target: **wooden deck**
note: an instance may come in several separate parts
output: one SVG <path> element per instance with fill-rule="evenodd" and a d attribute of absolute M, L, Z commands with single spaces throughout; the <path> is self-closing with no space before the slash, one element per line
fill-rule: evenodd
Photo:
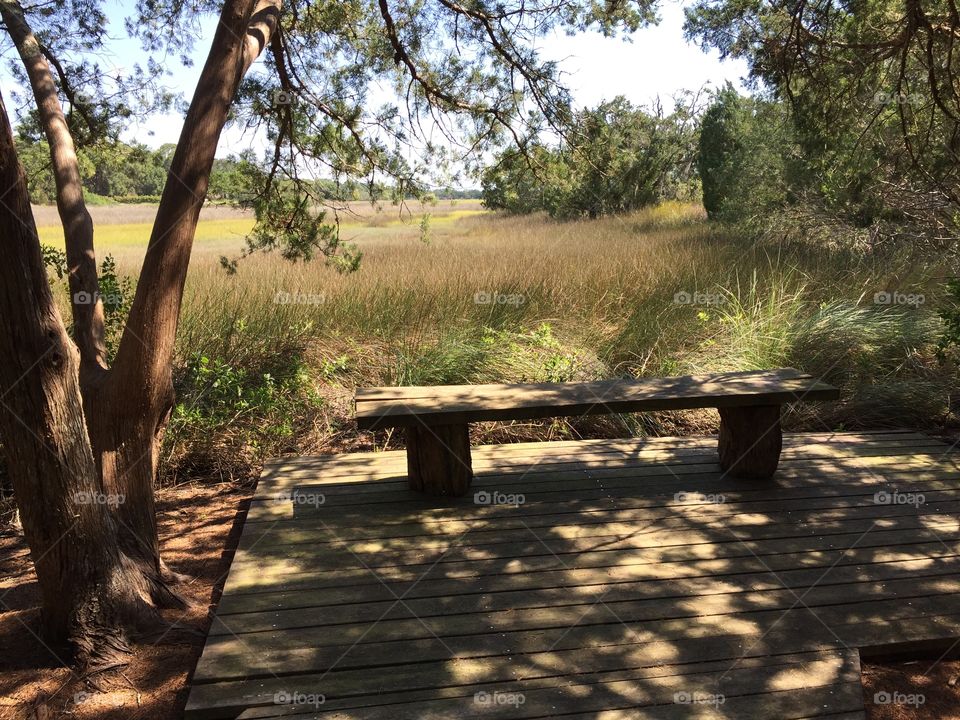
<path fill-rule="evenodd" d="M 520 444 L 474 448 L 477 498 L 429 499 L 406 490 L 404 452 L 277 460 L 264 469 L 207 643 L 192 681 L 187 717 L 421 719 L 482 718 L 864 718 L 859 672 L 861 650 L 890 646 L 945 651 L 960 634 L 960 465 L 945 445 L 917 432 L 786 435 L 780 468 L 772 483 L 724 478 L 717 464 L 715 437 Z"/>

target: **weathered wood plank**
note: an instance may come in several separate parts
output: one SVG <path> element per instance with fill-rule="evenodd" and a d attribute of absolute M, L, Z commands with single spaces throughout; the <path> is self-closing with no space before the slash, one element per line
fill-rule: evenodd
<path fill-rule="evenodd" d="M 960 636 L 960 616 L 953 600 L 960 591 L 960 466 L 944 444 L 907 431 L 877 434 L 785 436 L 781 465 L 772 483 L 741 482 L 720 473 L 711 439 L 667 440 L 547 444 L 475 450 L 476 488 L 526 494 L 520 507 L 476 505 L 472 498 L 423 501 L 392 489 L 403 470 L 403 453 L 271 463 L 257 491 L 206 647 L 194 677 L 186 715 L 191 718 L 389 718 L 510 717 L 655 718 L 726 717 L 863 719 L 858 654 L 844 648 L 927 645 Z M 293 514 L 274 495 L 292 491 L 324 493 L 330 502 Z M 714 708 L 675 702 L 674 693 L 721 686 L 725 704 Z M 479 707 L 473 696 L 479 691 L 524 692 L 523 707 Z M 326 702 L 314 708 L 276 704 L 273 695 L 282 691 L 321 692 Z M 877 504 L 873 493 L 893 490 L 924 493 L 922 505 Z M 680 491 L 724 495 L 723 502 L 673 497 Z"/>
<path fill-rule="evenodd" d="M 705 458 L 702 462 L 680 462 L 631 465 L 623 461 L 602 463 L 586 461 L 571 461 L 550 466 L 533 463 L 507 464 L 497 472 L 476 472 L 474 486 L 478 489 L 511 485 L 535 490 L 537 483 L 561 489 L 566 480 L 630 479 L 623 487 L 637 487 L 637 480 L 651 478 L 679 479 L 685 475 L 704 482 L 739 479 L 722 472 L 716 459 Z M 776 477 L 777 484 L 787 486 L 790 480 L 796 478 L 809 483 L 813 479 L 809 472 L 797 472 L 802 469 L 811 469 L 836 476 L 836 482 L 843 484 L 862 484 L 876 479 L 870 473 L 934 470 L 960 471 L 956 453 L 944 453 L 938 445 L 901 454 L 886 452 L 882 449 L 836 458 L 797 458 L 783 461 Z M 265 483 L 254 498 L 254 502 L 272 501 L 284 493 L 305 489 L 316 490 L 337 501 L 345 503 L 355 497 L 359 503 L 391 502 L 395 498 L 433 502 L 406 491 L 405 471 L 390 471 L 381 473 L 373 472 L 370 480 L 381 480 L 368 486 L 352 486 L 348 483 L 312 484 L 307 478 L 281 483 Z M 859 477 L 851 477 L 851 471 L 859 471 Z"/>
<path fill-rule="evenodd" d="M 901 598 L 933 595 L 937 603 L 945 592 L 960 592 L 960 555 L 951 555 L 932 561 L 928 559 L 815 569 L 802 575 L 791 574 L 785 579 L 778 574 L 765 571 L 737 579 L 731 577 L 689 580 L 673 579 L 670 583 L 658 578 L 630 583 L 584 585 L 550 589 L 507 591 L 491 594 L 470 593 L 466 583 L 462 584 L 460 594 L 443 598 L 410 599 L 399 597 L 382 601 L 344 606 L 305 607 L 216 616 L 210 631 L 211 635 L 236 635 L 277 630 L 374 622 L 421 620 L 458 615 L 545 610 L 582 604 L 585 618 L 590 604 L 601 598 L 610 607 L 623 605 L 629 609 L 633 621 L 639 619 L 648 602 L 651 614 L 641 619 L 657 619 L 668 611 L 672 617 L 708 615 L 711 608 L 737 608 L 738 612 L 794 604 L 804 589 L 817 585 L 803 601 L 808 605 L 816 605 L 821 594 L 851 602 L 872 597 L 880 586 L 866 583 L 882 582 L 884 596 Z M 669 610 L 664 612 L 661 600 L 669 604 Z"/>
<path fill-rule="evenodd" d="M 472 451 L 476 460 L 496 460 L 514 457 L 543 458 L 545 446 L 550 449 L 549 457 L 542 459 L 547 463 L 554 457 L 568 457 L 584 454 L 642 456 L 646 453 L 665 452 L 678 454 L 715 451 L 716 440 L 715 436 L 649 436 L 612 439 L 597 439 L 523 442 L 475 446 Z M 350 474 L 350 468 L 363 471 L 392 464 L 402 467 L 406 461 L 405 450 L 364 453 L 282 456 L 264 462 L 263 477 L 270 478 L 303 472 L 322 471 L 325 477 L 328 470 L 343 469 L 343 475 L 361 483 L 366 481 L 366 475 Z M 905 430 L 811 433 L 784 433 L 784 452 L 817 453 L 853 445 L 870 445 L 883 443 L 893 447 L 904 447 L 917 442 L 926 445 L 941 445 L 946 449 L 947 445 L 924 434 Z"/>
<path fill-rule="evenodd" d="M 691 701 L 695 695 L 701 700 L 716 699 L 716 707 L 726 709 L 727 702 L 738 704 L 737 708 L 756 707 L 755 696 L 768 696 L 772 693 L 804 692 L 813 688 L 858 683 L 859 665 L 850 652 L 822 652 L 790 663 L 709 669 L 701 666 L 691 673 L 654 675 L 631 673 L 605 674 L 568 683 L 537 683 L 519 680 L 494 687 L 488 685 L 470 694 L 471 688 L 459 688 L 460 695 L 440 699 L 405 698 L 397 702 L 338 709 L 323 707 L 317 716 L 327 718 L 363 718 L 391 720 L 397 717 L 414 717 L 432 720 L 457 717 L 530 718 L 555 716 L 559 712 L 603 711 L 615 707 L 659 713 L 676 708 L 681 711 L 674 717 L 690 717 L 698 708 Z M 513 694 L 518 702 L 493 703 L 495 692 L 506 698 Z M 841 707 L 850 707 L 850 697 L 845 697 Z M 791 717 L 789 711 L 781 717 Z M 257 717 L 271 717 L 265 713 Z"/>
<path fill-rule="evenodd" d="M 587 551 L 601 546 L 622 548 L 647 548 L 662 545 L 681 545 L 800 536 L 842 530 L 849 521 L 865 522 L 874 529 L 892 529 L 900 517 L 929 519 L 937 525 L 953 529 L 957 526 L 960 501 L 954 500 L 916 507 L 905 505 L 872 505 L 864 507 L 838 508 L 804 514 L 778 512 L 774 513 L 730 515 L 697 524 L 697 516 L 669 515 L 641 522 L 627 532 L 581 537 L 558 537 L 546 532 L 519 532 L 520 540 L 491 541 L 483 544 L 472 544 L 467 533 L 442 539 L 438 544 L 422 548 L 412 544 L 396 549 L 384 548 L 381 542 L 362 541 L 352 544 L 348 555 L 342 553 L 318 555 L 302 549 L 266 549 L 258 553 L 240 549 L 235 555 L 234 564 L 239 567 L 248 564 L 259 565 L 266 556 L 282 561 L 299 572 L 322 571 L 364 563 L 372 567 L 473 559 L 480 560 L 493 557 L 508 558 L 541 552 L 541 547 L 550 553 L 563 554 Z M 335 537 L 335 526 L 330 526 Z"/>
<path fill-rule="evenodd" d="M 510 468 L 522 468 L 534 465 L 546 471 L 563 469 L 557 466 L 566 464 L 614 467 L 630 464 L 719 464 L 715 437 L 708 437 L 702 445 L 673 449 L 658 447 L 635 446 L 608 452 L 599 449 L 578 451 L 554 447 L 554 443 L 548 444 L 538 452 L 527 451 L 491 456 L 478 451 L 492 446 L 481 446 L 471 449 L 477 474 L 504 474 Z M 274 487 L 298 484 L 351 484 L 356 488 L 362 488 L 372 479 L 402 475 L 407 467 L 407 455 L 390 452 L 368 456 L 363 464 L 336 462 L 320 459 L 315 462 L 292 465 L 282 464 L 265 467 L 261 481 Z M 936 440 L 876 440 L 849 444 L 823 444 L 814 449 L 785 447 L 780 457 L 785 460 L 838 459 L 848 457 L 883 454 L 898 455 L 924 452 L 930 454 L 943 453 L 949 447 Z M 375 470 L 375 475 L 363 474 Z"/>
<path fill-rule="evenodd" d="M 564 676 L 549 675 L 551 663 L 542 661 L 531 666 L 540 668 L 539 672 L 517 672 L 521 679 L 495 685 L 483 682 L 481 663 L 465 663 L 457 670 L 463 670 L 463 680 L 474 680 L 477 684 L 417 689 L 417 681 L 423 682 L 423 676 L 404 668 L 397 668 L 396 682 L 392 673 L 384 688 L 385 692 L 373 697 L 346 697 L 332 696 L 325 701 L 323 710 L 371 707 L 439 698 L 468 698 L 477 691 L 501 691 L 518 683 L 526 690 L 619 681 L 631 679 L 638 683 L 650 682 L 653 687 L 658 683 L 689 682 L 698 677 L 714 674 L 714 683 L 722 673 L 747 674 L 760 667 L 777 668 L 780 672 L 808 663 L 830 663 L 820 667 L 824 677 L 836 672 L 858 680 L 859 664 L 855 651 L 835 650 L 786 654 L 773 654 L 761 657 L 749 655 L 739 658 L 735 666 L 728 658 L 703 660 L 698 662 L 673 663 L 663 651 L 662 644 L 653 647 L 650 659 L 635 658 L 633 667 L 621 670 L 585 672 Z M 307 713 L 294 707 L 268 705 L 245 712 L 241 718 L 291 717 Z M 339 687 L 348 687 L 361 678 L 352 670 L 330 678 Z M 717 652 L 717 648 L 705 648 L 707 658 L 737 652 L 728 642 L 725 651 Z M 588 656 L 585 661 L 598 660 L 601 668 L 610 665 L 609 658 Z M 310 682 L 316 679 L 308 677 L 293 677 L 292 682 Z M 830 662 L 832 658 L 843 658 L 841 663 Z"/>
<path fill-rule="evenodd" d="M 747 372 L 700 376 L 572 383 L 500 386 L 479 385 L 418 388 L 410 396 L 394 397 L 367 395 L 361 392 L 356 397 L 356 415 L 358 427 L 363 430 L 402 426 L 461 424 L 490 420 L 508 420 L 712 407 L 739 407 L 758 404 L 780 405 L 798 401 L 836 400 L 840 392 L 834 387 L 803 374 L 763 373 Z"/>
<path fill-rule="evenodd" d="M 896 604 L 875 601 L 858 605 L 859 616 L 848 608 L 818 607 L 815 614 L 801 605 L 787 614 L 781 610 L 755 613 L 741 618 L 722 617 L 722 624 L 684 620 L 623 625 L 611 615 L 605 624 L 493 633 L 447 638 L 430 637 L 397 641 L 312 646 L 294 643 L 283 649 L 248 643 L 239 638 L 215 636 L 204 652 L 195 682 L 232 682 L 237 690 L 254 684 L 259 689 L 283 687 L 284 674 L 319 677 L 335 664 L 338 673 L 351 669 L 367 669 L 371 678 L 386 677 L 398 666 L 408 666 L 415 674 L 422 663 L 425 673 L 452 672 L 463 662 L 482 661 L 488 669 L 484 676 L 491 682 L 507 681 L 514 677 L 521 657 L 548 675 L 579 674 L 586 668 L 601 670 L 661 664 L 681 664 L 725 657 L 733 661 L 744 655 L 764 656 L 779 653 L 831 649 L 889 642 L 903 642 L 955 635 L 960 631 L 960 615 L 914 615 Z M 204 674 L 201 669 L 215 666 L 219 672 Z"/>
<path fill-rule="evenodd" d="M 710 383 L 723 382 L 733 383 L 739 380 L 752 383 L 774 382 L 782 380 L 812 378 L 810 374 L 802 372 L 794 368 L 782 368 L 760 371 L 744 371 L 721 374 L 705 374 L 688 376 L 604 380 L 582 383 L 540 383 L 460 384 L 425 386 L 388 386 L 357 388 L 354 395 L 358 402 L 364 402 L 388 399 L 405 400 L 439 397 L 446 399 L 453 397 L 469 397 L 502 394 L 537 392 L 561 392 L 585 386 L 594 394 L 603 393 L 607 388 L 628 384 L 641 388 L 665 389 L 690 386 L 699 386 Z"/>
<path fill-rule="evenodd" d="M 313 554 L 325 551 L 329 544 L 368 540 L 381 550 L 419 548 L 446 548 L 457 534 L 470 532 L 470 545 L 483 545 L 491 539 L 498 543 L 528 540 L 536 528 L 546 528 L 551 537 L 571 538 L 628 534 L 665 519 L 676 519 L 680 516 L 694 522 L 711 523 L 742 515 L 798 513 L 793 521 L 798 522 L 813 511 L 878 506 L 878 495 L 891 499 L 895 496 L 886 491 L 864 492 L 842 494 L 837 492 L 824 497 L 809 496 L 787 497 L 782 500 L 757 495 L 743 498 L 686 491 L 665 496 L 659 503 L 637 503 L 629 509 L 615 508 L 566 513 L 530 514 L 519 511 L 512 514 L 448 522 L 441 526 L 413 522 L 377 528 L 359 527 L 340 523 L 339 519 L 318 514 L 316 523 L 280 524 L 260 534 L 249 534 L 239 545 L 240 551 L 254 547 L 264 550 L 280 544 L 292 554 L 303 551 Z M 935 484 L 950 489 L 936 489 L 931 483 L 911 487 L 909 491 L 918 500 L 922 497 L 924 509 L 935 513 L 943 503 L 960 501 L 960 490 L 945 483 Z M 909 498 L 907 491 L 901 488 L 896 490 L 896 497 Z"/>
<path fill-rule="evenodd" d="M 938 539 L 916 544 L 916 533 L 911 531 L 877 531 L 855 547 L 831 547 L 825 550 L 810 549 L 811 545 L 834 544 L 816 537 L 805 547 L 796 541 L 768 543 L 761 548 L 763 554 L 750 552 L 749 548 L 736 547 L 743 555 L 713 559 L 674 559 L 670 554 L 642 557 L 629 557 L 616 551 L 597 552 L 592 565 L 583 554 L 577 558 L 576 567 L 564 567 L 555 561 L 550 568 L 524 567 L 522 572 L 481 575 L 483 568 L 472 562 L 438 577 L 409 574 L 408 578 L 396 579 L 391 575 L 342 573 L 297 584 L 289 589 L 276 589 L 260 592 L 241 592 L 240 588 L 223 596 L 218 607 L 218 614 L 223 615 L 290 608 L 391 601 L 398 597 L 408 599 L 449 596 L 463 591 L 465 581 L 472 593 L 495 593 L 525 589 L 549 589 L 627 582 L 645 579 L 687 579 L 712 578 L 724 582 L 743 583 L 754 590 L 782 580 L 786 584 L 794 574 L 868 562 L 891 562 L 951 555 L 960 545 L 960 533 L 938 533 Z M 767 573 L 759 579 L 750 580 L 749 573 Z M 696 592 L 708 593 L 709 589 L 701 585 Z M 899 548 L 898 541 L 909 543 Z"/>
<path fill-rule="evenodd" d="M 353 566 L 326 570 L 322 573 L 303 573 L 296 565 L 276 567 L 264 562 L 259 572 L 256 567 L 232 570 L 227 579 L 225 590 L 231 593 L 255 593 L 267 588 L 286 590 L 336 586 L 360 586 L 384 582 L 415 582 L 441 578 L 479 578 L 563 569 L 570 570 L 668 563 L 689 563 L 701 560 L 736 562 L 747 556 L 754 556 L 768 563 L 768 556 L 784 553 L 794 554 L 809 550 L 861 547 L 880 547 L 887 541 L 903 543 L 896 546 L 899 552 L 917 542 L 949 542 L 958 536 L 957 523 L 955 518 L 939 525 L 904 516 L 877 528 L 874 521 L 842 524 L 831 534 L 815 530 L 785 538 L 754 539 L 731 535 L 721 541 L 665 545 L 653 544 L 645 547 L 613 548 L 600 547 L 573 554 L 556 554 L 548 546 L 537 554 L 529 553 L 508 558 L 454 559 L 448 562 L 437 562 L 435 556 L 420 564 L 406 563 L 401 565 Z M 912 532 L 916 539 L 913 544 L 904 535 Z"/>

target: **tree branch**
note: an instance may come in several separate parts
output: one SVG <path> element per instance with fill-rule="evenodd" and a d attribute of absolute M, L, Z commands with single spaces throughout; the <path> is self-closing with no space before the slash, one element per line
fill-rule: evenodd
<path fill-rule="evenodd" d="M 84 379 L 99 376 L 106 368 L 106 354 L 103 304 L 100 298 L 93 238 L 93 223 L 85 204 L 76 149 L 61 106 L 51 70 L 40 44 L 25 19 L 18 0 L 0 0 L 0 14 L 23 62 L 39 112 L 40 121 L 49 145 L 56 188 L 57 205 L 65 237 L 75 338 L 81 355 L 81 375 Z"/>
<path fill-rule="evenodd" d="M 242 77 L 269 42 L 278 25 L 281 5 L 280 0 L 226 0 L 212 44 L 184 123 L 161 199 L 128 321 L 122 337 L 114 366 L 113 391 L 119 393 L 136 393 L 142 401 L 129 407 L 155 419 L 166 410 L 172 398 L 171 364 L 185 281 L 199 214 L 205 199 L 219 138 Z"/>

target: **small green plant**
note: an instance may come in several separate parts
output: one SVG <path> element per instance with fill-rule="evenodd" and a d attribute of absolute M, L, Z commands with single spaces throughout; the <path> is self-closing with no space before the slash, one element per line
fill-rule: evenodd
<path fill-rule="evenodd" d="M 329 381 L 334 380 L 337 376 L 349 371 L 351 364 L 351 358 L 347 355 L 341 355 L 336 358 L 323 360 L 319 368 L 319 373 L 322 378 Z"/>
<path fill-rule="evenodd" d="M 270 455 L 285 451 L 295 439 L 303 434 L 324 402 L 314 388 L 310 370 L 297 359 L 284 358 L 276 373 L 240 367 L 197 351 L 177 373 L 176 385 L 178 402 L 174 408 L 165 443 L 165 457 L 174 466 L 198 467 L 219 466 L 217 472 L 233 474 L 247 471 L 249 465 Z"/>
<path fill-rule="evenodd" d="M 428 245 L 432 242 L 432 236 L 430 223 L 431 219 L 431 213 L 424 213 L 420 220 L 419 229 L 419 239 L 423 244 Z"/>
<path fill-rule="evenodd" d="M 105 337 L 107 346 L 108 358 L 112 360 L 118 347 L 133 300 L 135 289 L 135 284 L 132 278 L 122 275 L 118 272 L 115 260 L 111 255 L 107 255 L 101 263 L 99 274 L 100 298 L 103 304 L 105 319 Z"/>
<path fill-rule="evenodd" d="M 46 244 L 41 244 L 41 252 L 44 264 L 48 268 L 54 272 L 58 280 L 62 280 L 67 275 L 67 261 L 65 251 Z"/>

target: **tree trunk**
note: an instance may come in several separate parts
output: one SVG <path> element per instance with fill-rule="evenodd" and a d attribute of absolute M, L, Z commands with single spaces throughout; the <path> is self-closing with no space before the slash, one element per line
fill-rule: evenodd
<path fill-rule="evenodd" d="M 48 141 L 53 175 L 55 181 L 58 212 L 64 231 L 75 340 L 80 351 L 82 384 L 106 369 L 105 325 L 104 307 L 100 296 L 93 240 L 93 223 L 85 204 L 77 153 L 61 104 L 51 71 L 38 40 L 25 19 L 18 0 L 0 0 L 0 13 L 20 56 L 36 102 L 40 124 Z"/>
<path fill-rule="evenodd" d="M 42 603 L 42 628 L 51 644 L 71 643 L 82 666 L 94 670 L 116 664 L 125 655 L 127 630 L 160 621 L 146 600 L 144 578 L 119 550 L 111 507 L 125 503 L 126 498 L 108 496 L 100 483 L 86 429 L 79 384 L 79 353 L 66 332 L 49 288 L 24 175 L 15 151 L 8 115 L 0 97 L 0 184 L 8 189 L 0 206 L 0 238 L 4 260 L 0 265 L 0 379 L 0 431 L 23 527 L 37 574 Z"/>
<path fill-rule="evenodd" d="M 0 427 L 26 536 L 40 581 L 44 624 L 51 638 L 72 643 L 82 664 L 100 667 L 120 661 L 126 649 L 126 630 L 160 623 L 156 608 L 182 604 L 166 583 L 175 578 L 160 561 L 153 491 L 160 441 L 173 404 L 172 359 L 183 289 L 193 240 L 220 135 L 241 78 L 272 37 L 279 19 L 280 0 L 227 0 L 182 131 L 155 222 L 132 307 L 113 369 L 104 366 L 102 306 L 96 298 L 97 282 L 91 219 L 85 209 L 76 156 L 48 64 L 16 0 L 0 0 L 0 15 L 24 62 L 50 148 L 69 262 L 71 292 L 89 292 L 94 302 L 73 302 L 76 347 L 67 336 L 49 289 L 23 175 L 17 158 L 8 118 L 3 110 L 0 156 L 3 187 L 11 187 L 0 204 L 0 239 L 6 251 L 0 272 L 0 356 L 13 360 L 0 366 Z"/>
<path fill-rule="evenodd" d="M 104 486 L 111 492 L 131 497 L 131 502 L 117 508 L 122 548 L 143 565 L 144 572 L 156 571 L 159 600 L 177 601 L 162 582 L 174 578 L 159 559 L 153 488 L 160 442 L 174 401 L 172 362 L 181 303 L 196 228 L 205 197 L 219 139 L 242 76 L 269 41 L 279 19 L 279 0 L 231 0 L 226 2 L 178 141 L 151 234 L 132 307 L 118 349 L 116 360 L 108 375 L 84 390 L 91 438 Z"/>

